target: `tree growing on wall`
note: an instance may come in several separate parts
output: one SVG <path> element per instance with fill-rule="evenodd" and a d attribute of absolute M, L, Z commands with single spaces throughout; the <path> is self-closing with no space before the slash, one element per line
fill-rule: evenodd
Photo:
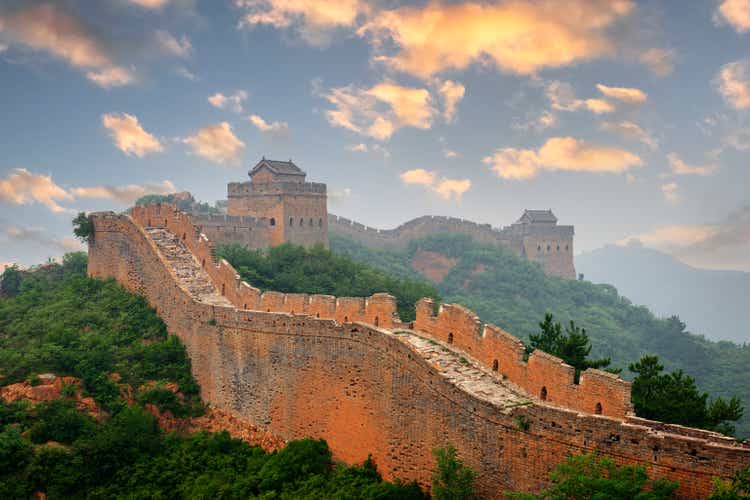
<path fill-rule="evenodd" d="M 672 423 L 718 431 L 728 435 L 733 435 L 735 430 L 731 423 L 740 419 L 744 413 L 740 399 L 735 396 L 728 400 L 718 397 L 709 403 L 707 394 L 699 391 L 693 378 L 686 375 L 680 370 L 662 374 L 664 367 L 659 362 L 658 356 L 642 356 L 638 362 L 630 364 L 629 370 L 637 375 L 633 381 L 631 397 L 636 413 L 640 417 Z"/>
<path fill-rule="evenodd" d="M 85 243 L 89 243 L 94 233 L 94 229 L 93 222 L 89 216 L 84 212 L 80 212 L 72 221 L 74 235 Z"/>
<path fill-rule="evenodd" d="M 578 327 L 573 320 L 564 329 L 559 322 L 555 322 L 553 314 L 547 313 L 543 321 L 539 323 L 540 333 L 530 335 L 530 344 L 527 349 L 529 354 L 538 349 L 558 357 L 575 368 L 575 378 L 577 382 L 581 372 L 589 368 L 607 368 L 611 363 L 611 358 L 589 359 L 588 357 L 592 348 L 590 341 L 585 329 Z M 607 369 L 614 373 L 619 373 L 620 369 Z"/>
<path fill-rule="evenodd" d="M 750 499 L 750 467 L 743 470 L 736 472 L 732 480 L 726 481 L 716 478 L 711 493 L 708 498 L 710 500 L 739 500 Z"/>
<path fill-rule="evenodd" d="M 433 474 L 432 485 L 432 496 L 437 500 L 466 500 L 476 498 L 474 494 L 474 486 L 475 472 L 464 464 L 457 456 L 455 447 L 450 444 L 444 448 L 438 448 L 432 451 L 436 461 L 436 467 Z"/>

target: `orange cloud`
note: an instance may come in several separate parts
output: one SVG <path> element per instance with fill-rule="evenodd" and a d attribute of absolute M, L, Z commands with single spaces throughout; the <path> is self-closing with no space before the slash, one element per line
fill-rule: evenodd
<path fill-rule="evenodd" d="M 750 30 L 750 0 L 724 0 L 718 8 L 718 15 L 731 25 L 738 33 L 744 33 Z"/>
<path fill-rule="evenodd" d="M 77 198 L 109 199 L 120 203 L 124 205 L 132 205 L 139 198 L 148 194 L 167 194 L 177 192 L 175 185 L 170 181 L 166 180 L 161 183 L 140 185 L 134 184 L 122 186 L 99 186 L 74 188 L 70 190 L 70 193 Z"/>
<path fill-rule="evenodd" d="M 717 88 L 729 105 L 737 109 L 743 109 L 750 108 L 750 60 L 741 60 L 726 64 L 720 70 L 714 81 Z"/>
<path fill-rule="evenodd" d="M 154 136 L 143 129 L 135 116 L 125 113 L 118 114 L 114 113 L 102 114 L 102 124 L 109 130 L 117 148 L 126 154 L 136 156 L 140 158 L 150 153 L 163 151 L 163 146 Z"/>
<path fill-rule="evenodd" d="M 449 80 L 447 80 L 439 86 L 438 91 L 442 98 L 444 107 L 443 116 L 446 122 L 450 123 L 455 116 L 457 105 L 463 98 L 465 94 L 465 87 L 460 83 Z"/>
<path fill-rule="evenodd" d="M 472 184 L 469 179 L 452 179 L 444 177 L 439 178 L 437 173 L 433 171 L 422 169 L 415 169 L 401 173 L 400 178 L 405 184 L 418 185 L 436 194 L 440 197 L 446 200 L 454 199 L 460 200 L 465 192 L 469 190 Z"/>
<path fill-rule="evenodd" d="M 718 227 L 711 225 L 667 225 L 660 226 L 648 232 L 629 236 L 617 242 L 619 245 L 626 245 L 633 241 L 639 241 L 646 245 L 653 246 L 659 248 L 671 248 L 691 246 L 707 240 L 718 233 Z"/>
<path fill-rule="evenodd" d="M 661 188 L 662 193 L 666 201 L 673 204 L 677 204 L 681 199 L 679 192 L 679 188 L 678 184 L 674 182 L 670 182 L 662 185 Z"/>
<path fill-rule="evenodd" d="M 647 145 L 652 149 L 658 149 L 658 141 L 635 123 L 626 120 L 619 122 L 604 122 L 600 124 L 600 129 L 610 132 L 616 133 L 623 137 L 630 139 L 637 140 Z"/>
<path fill-rule="evenodd" d="M 606 2 L 595 0 L 570 0 L 562 9 L 558 1 L 542 0 L 534 3 L 509 0 L 494 4 L 471 2 L 445 4 L 434 2 L 423 8 L 407 7 L 380 12 L 359 30 L 360 35 L 370 35 L 378 52 L 378 59 L 393 68 L 419 77 L 426 78 L 449 69 L 463 69 L 476 62 L 493 64 L 505 71 L 521 74 L 532 74 L 542 69 L 560 67 L 615 53 L 614 44 L 607 35 L 607 30 L 634 10 L 636 4 L 630 0 L 614 0 Z M 398 47 L 394 55 L 388 55 L 385 49 L 391 41 Z"/>
<path fill-rule="evenodd" d="M 609 87 L 602 84 L 597 84 L 597 89 L 607 97 L 632 105 L 642 105 L 647 99 L 647 95 L 642 91 L 636 88 L 616 87 Z"/>
<path fill-rule="evenodd" d="M 197 131 L 195 135 L 182 139 L 183 142 L 191 146 L 194 153 L 215 163 L 222 164 L 238 164 L 246 146 L 244 142 L 239 139 L 235 136 L 229 123 L 225 122 L 221 122 L 217 124 L 204 127 Z"/>
<path fill-rule="evenodd" d="M 248 98 L 248 93 L 243 90 L 239 90 L 231 95 L 225 95 L 220 92 L 218 92 L 208 97 L 209 103 L 213 106 L 220 109 L 229 109 L 237 113 L 242 113 L 244 101 Z"/>
<path fill-rule="evenodd" d="M 675 153 L 669 153 L 667 156 L 672 172 L 678 175 L 689 175 L 708 176 L 714 174 L 718 169 L 718 164 L 694 165 L 688 165 Z"/>
<path fill-rule="evenodd" d="M 270 123 L 266 122 L 263 118 L 258 115 L 249 115 L 248 119 L 254 126 L 262 132 L 267 133 L 278 134 L 282 134 L 288 132 L 288 126 L 287 122 L 281 122 L 277 121 Z"/>
<path fill-rule="evenodd" d="M 25 205 L 33 203 L 41 203 L 55 213 L 59 213 L 69 211 L 57 202 L 73 201 L 73 196 L 52 181 L 51 176 L 47 176 L 34 174 L 23 168 L 17 168 L 5 179 L 0 179 L 0 202 L 15 205 Z"/>
<path fill-rule="evenodd" d="M 127 0 L 132 3 L 145 8 L 154 9 L 158 9 L 166 5 L 170 0 Z"/>
<path fill-rule="evenodd" d="M 524 180 L 535 177 L 541 170 L 556 171 L 570 171 L 600 173 L 622 173 L 643 164 L 641 158 L 625 150 L 607 146 L 591 145 L 582 140 L 571 137 L 555 137 L 549 139 L 538 151 L 509 148 L 499 149 L 491 156 L 486 157 L 482 160 L 499 176 L 505 179 Z"/>
<path fill-rule="evenodd" d="M 192 45 L 190 41 L 186 36 L 182 36 L 179 40 L 170 33 L 163 30 L 157 30 L 154 35 L 154 39 L 157 47 L 165 54 L 183 58 L 188 57 L 192 51 Z"/>
<path fill-rule="evenodd" d="M 644 64 L 657 76 L 662 78 L 667 76 L 673 71 L 675 62 L 676 55 L 673 50 L 660 48 L 651 48 L 641 53 L 639 57 L 640 62 Z"/>
<path fill-rule="evenodd" d="M 553 81 L 547 84 L 545 88 L 545 94 L 553 109 L 561 111 L 575 111 L 581 109 L 586 109 L 596 114 L 612 113 L 615 109 L 613 105 L 607 101 L 602 99 L 581 99 L 577 98 L 571 85 L 567 82 Z M 554 120 L 550 121 L 547 119 L 548 123 L 553 124 Z"/>
<path fill-rule="evenodd" d="M 26 8 L 4 17 L 0 15 L 0 31 L 8 36 L 11 41 L 28 46 L 33 49 L 43 51 L 67 62 L 76 68 L 89 69 L 85 76 L 95 83 L 104 87 L 127 85 L 135 81 L 135 77 L 126 69 L 115 65 L 108 55 L 101 42 L 79 19 L 58 8 L 53 4 L 42 4 Z"/>

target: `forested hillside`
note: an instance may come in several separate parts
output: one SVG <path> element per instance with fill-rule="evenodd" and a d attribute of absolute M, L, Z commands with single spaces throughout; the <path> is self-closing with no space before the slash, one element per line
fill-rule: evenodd
<path fill-rule="evenodd" d="M 750 404 L 750 379 L 747 375 L 747 368 L 750 364 L 750 346 L 726 342 L 713 342 L 685 330 L 685 325 L 678 317 L 658 318 L 646 307 L 634 305 L 612 286 L 547 277 L 536 264 L 520 258 L 501 248 L 480 244 L 465 236 L 438 235 L 415 241 L 406 250 L 375 250 L 367 248 L 349 239 L 333 235 L 330 239 L 332 251 L 405 277 L 413 278 L 418 274 L 414 266 L 424 271 L 432 260 L 443 279 L 436 285 L 444 301 L 459 303 L 475 311 L 483 321 L 494 323 L 524 339 L 539 330 L 539 323 L 547 312 L 554 314 L 556 319 L 565 323 L 572 319 L 586 330 L 593 344 L 592 357 L 611 357 L 613 366 L 623 368 L 622 376 L 630 377 L 627 366 L 645 354 L 657 354 L 667 370 L 682 369 L 696 380 L 700 389 L 716 396 L 739 396 L 745 405 Z M 736 426 L 738 436 L 750 436 L 750 420 L 747 415 Z"/>

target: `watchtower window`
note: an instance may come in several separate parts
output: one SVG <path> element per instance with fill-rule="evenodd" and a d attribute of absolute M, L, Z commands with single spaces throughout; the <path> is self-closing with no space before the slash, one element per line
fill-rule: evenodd
<path fill-rule="evenodd" d="M 499 364 L 497 359 L 496 358 L 493 362 L 492 369 L 493 371 L 497 372 L 499 369 Z"/>
<path fill-rule="evenodd" d="M 205 260 L 204 258 L 201 262 L 201 265 L 204 270 L 205 268 Z"/>
<path fill-rule="evenodd" d="M 225 285 L 226 284 L 222 283 L 221 288 L 221 295 L 224 296 L 226 294 L 225 289 Z"/>
<path fill-rule="evenodd" d="M 557 245 L 556 250 L 557 251 L 559 252 L 560 251 L 560 247 L 561 246 Z"/>
<path fill-rule="evenodd" d="M 379 318 L 377 315 L 374 319 L 374 324 L 376 327 L 379 326 Z"/>
<path fill-rule="evenodd" d="M 565 247 L 565 251 L 568 251 L 569 249 L 569 245 L 566 244 Z"/>
<path fill-rule="evenodd" d="M 451 331 L 448 335 L 448 340 L 447 340 L 449 344 L 452 344 L 453 342 L 453 334 Z"/>
<path fill-rule="evenodd" d="M 271 217 L 269 222 L 270 224 L 270 226 L 275 226 L 276 224 L 275 218 Z"/>
<path fill-rule="evenodd" d="M 543 386 L 541 390 L 540 396 L 541 400 L 546 401 L 547 399 L 547 391 L 546 387 Z"/>
<path fill-rule="evenodd" d="M 597 402 L 596 405 L 595 410 L 595 414 L 602 414 L 602 406 L 600 402 Z"/>
<path fill-rule="evenodd" d="M 323 224 L 323 220 L 321 217 L 319 220 L 319 225 L 321 228 Z"/>
<path fill-rule="evenodd" d="M 311 228 L 314 224 L 313 220 L 311 217 L 309 220 L 309 226 L 311 226 Z"/>
<path fill-rule="evenodd" d="M 344 319 L 344 323 L 348 323 L 348 316 L 345 316 Z"/>
<path fill-rule="evenodd" d="M 537 250 L 539 252 L 541 252 L 542 248 L 541 245 L 538 245 Z"/>
<path fill-rule="evenodd" d="M 551 248 L 551 246 L 549 245 L 547 245 L 547 251 L 549 252 Z"/>
<path fill-rule="evenodd" d="M 290 227 L 293 226 L 293 219 L 291 216 L 289 219 L 289 225 Z"/>

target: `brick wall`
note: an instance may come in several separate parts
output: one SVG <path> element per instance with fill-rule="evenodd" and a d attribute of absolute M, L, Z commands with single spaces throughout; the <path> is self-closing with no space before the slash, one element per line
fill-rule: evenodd
<path fill-rule="evenodd" d="M 566 456 L 594 450 L 621 463 L 643 463 L 653 475 L 681 480 L 681 496 L 692 498 L 705 498 L 713 476 L 725 477 L 750 464 L 750 450 L 705 431 L 692 430 L 631 418 L 622 419 L 558 407 L 531 399 L 530 404 L 502 409 L 457 387 L 388 330 L 364 323 L 341 324 L 341 320 L 298 315 L 297 307 L 324 312 L 329 317 L 345 314 L 376 315 L 393 313 L 392 298 L 377 295 L 366 301 L 271 293 L 262 294 L 238 280 L 229 265 L 212 261 L 210 241 L 191 231 L 189 219 L 169 208 L 135 210 L 132 217 L 112 214 L 94 214 L 95 237 L 89 247 L 89 272 L 93 277 L 113 277 L 131 290 L 144 295 L 164 320 L 170 333 L 178 336 L 185 345 L 204 398 L 213 405 L 232 412 L 289 439 L 311 436 L 327 439 L 336 457 L 351 463 L 363 461 L 370 452 L 385 478 L 415 479 L 427 486 L 434 465 L 430 449 L 452 442 L 461 456 L 477 473 L 478 492 L 486 498 L 499 498 L 506 489 L 534 491 L 546 485 L 549 471 Z M 185 241 L 217 285 L 224 287 L 232 303 L 255 297 L 259 304 L 273 308 L 272 312 L 208 305 L 196 301 L 180 286 L 171 269 L 141 225 L 150 218 L 151 226 L 160 222 Z M 417 324 L 441 339 L 447 325 L 456 329 L 452 340 L 472 357 L 481 358 L 480 343 L 497 336 L 496 351 L 503 370 L 520 369 L 517 340 L 493 326 L 491 334 L 471 314 L 455 306 L 434 318 L 423 300 Z M 295 315 L 275 310 L 295 307 Z M 529 426 L 517 424 L 522 415 Z M 533 370 L 531 359 L 525 370 Z M 583 390 L 584 378 L 576 391 Z"/>

